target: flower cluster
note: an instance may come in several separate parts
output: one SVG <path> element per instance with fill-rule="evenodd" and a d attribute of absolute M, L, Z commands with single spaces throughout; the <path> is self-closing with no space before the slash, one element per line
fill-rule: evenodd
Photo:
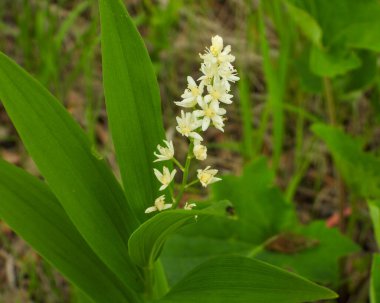
<path fill-rule="evenodd" d="M 183 173 L 183 179 L 177 197 L 174 199 L 172 204 L 165 204 L 165 196 L 161 196 L 156 199 L 154 206 L 147 208 L 146 213 L 177 207 L 185 189 L 194 184 L 200 182 L 203 187 L 221 180 L 216 175 L 219 171 L 208 166 L 204 169 L 197 169 L 197 179 L 187 184 L 188 171 L 191 159 L 194 158 L 200 161 L 204 161 L 207 157 L 207 147 L 203 144 L 203 139 L 201 132 L 205 131 L 211 126 L 223 132 L 226 110 L 220 106 L 223 104 L 231 104 L 233 95 L 230 94 L 231 84 L 239 80 L 236 70 L 232 64 L 236 58 L 231 53 L 231 45 L 224 46 L 223 39 L 219 36 L 213 36 L 211 48 L 207 48 L 205 53 L 199 55 L 203 61 L 200 69 L 202 76 L 196 81 L 190 76 L 187 77 L 187 87 L 181 96 L 182 100 L 174 103 L 181 108 L 180 116 L 176 117 L 177 123 L 176 129 L 179 134 L 188 138 L 190 143 L 186 164 L 183 167 L 174 156 L 174 149 L 173 142 L 164 140 L 165 146 L 157 145 L 158 153 L 154 153 L 157 159 L 153 162 L 172 160 Z M 176 169 L 170 172 L 169 168 L 164 165 L 162 173 L 155 168 L 154 173 L 162 185 L 159 190 L 161 191 L 169 187 L 177 171 Z M 186 202 L 184 209 L 191 210 L 197 204 Z"/>

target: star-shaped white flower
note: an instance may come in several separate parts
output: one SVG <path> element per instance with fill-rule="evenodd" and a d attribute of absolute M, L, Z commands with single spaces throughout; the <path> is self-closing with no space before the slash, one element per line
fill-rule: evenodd
<path fill-rule="evenodd" d="M 204 101 L 200 103 L 201 110 L 198 110 L 194 111 L 194 115 L 199 118 L 203 118 L 199 121 L 201 121 L 201 126 L 203 131 L 207 130 L 209 126 L 211 121 L 216 128 L 222 131 L 224 131 L 223 126 L 224 128 L 224 124 L 222 115 L 226 113 L 225 109 L 219 107 L 219 102 L 217 101 L 212 101 L 208 103 Z"/>
<path fill-rule="evenodd" d="M 207 49 L 205 54 L 201 54 L 200 56 L 204 61 L 207 64 L 212 63 L 210 64 L 215 64 L 231 63 L 235 60 L 234 56 L 230 54 L 231 50 L 231 46 L 229 45 L 228 44 L 225 48 L 224 46 L 223 39 L 219 36 L 216 36 L 212 37 L 212 44 L 209 49 Z"/>
<path fill-rule="evenodd" d="M 217 77 L 214 78 L 214 82 L 212 85 L 208 85 L 207 88 L 208 94 L 204 97 L 204 101 L 208 103 L 212 101 L 219 101 L 226 104 L 231 104 L 232 102 L 231 98 L 234 96 L 230 94 L 228 94 L 229 88 L 230 90 L 229 85 L 227 81 L 223 81 L 221 80 Z"/>
<path fill-rule="evenodd" d="M 162 174 L 159 170 L 155 169 L 154 168 L 154 173 L 157 178 L 162 184 L 162 186 L 158 189 L 161 191 L 168 187 L 168 186 L 172 181 L 176 173 L 176 169 L 174 169 L 171 173 L 169 170 L 166 166 L 163 167 L 163 171 Z"/>
<path fill-rule="evenodd" d="M 208 166 L 204 169 L 205 170 L 199 169 L 196 171 L 198 172 L 197 176 L 203 187 L 207 187 L 207 185 L 220 181 L 222 179 L 214 176 L 218 173 L 218 170 L 214 169 L 209 169 L 212 167 Z"/>
<path fill-rule="evenodd" d="M 181 111 L 181 117 L 176 117 L 177 123 L 176 130 L 181 134 L 184 136 L 193 138 L 196 140 L 203 141 L 203 138 L 196 132 L 195 131 L 199 126 L 199 122 L 193 113 L 186 113 L 183 111 Z"/>
<path fill-rule="evenodd" d="M 160 145 L 157 146 L 159 153 L 157 153 L 155 152 L 154 154 L 157 158 L 154 162 L 164 161 L 172 159 L 174 155 L 174 148 L 173 143 L 174 142 L 170 141 L 163 140 L 164 144 L 165 142 L 166 147 L 164 147 Z"/>
<path fill-rule="evenodd" d="M 187 108 L 191 108 L 201 101 L 204 89 L 204 84 L 201 82 L 199 86 L 196 83 L 192 77 L 188 76 L 187 79 L 188 83 L 188 87 L 187 88 L 181 96 L 183 100 L 179 102 L 175 102 L 176 105 Z"/>
<path fill-rule="evenodd" d="M 187 202 L 186 202 L 183 208 L 185 209 L 183 210 L 192 210 L 193 207 L 196 207 L 196 204 L 194 203 L 190 203 L 190 204 Z"/>
<path fill-rule="evenodd" d="M 155 206 L 149 207 L 145 210 L 145 213 L 150 213 L 156 211 L 160 211 L 171 208 L 172 206 L 172 204 L 166 204 L 165 201 L 165 195 L 162 195 L 155 200 L 154 205 Z"/>

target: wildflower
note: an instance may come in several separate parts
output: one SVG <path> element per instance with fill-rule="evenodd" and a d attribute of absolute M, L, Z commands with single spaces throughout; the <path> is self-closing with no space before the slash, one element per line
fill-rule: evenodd
<path fill-rule="evenodd" d="M 193 153 L 196 159 L 202 161 L 206 159 L 207 157 L 207 147 L 203 145 L 202 146 L 199 142 L 195 144 L 193 149 Z"/>
<path fill-rule="evenodd" d="M 168 187 L 169 183 L 170 184 L 174 177 L 176 173 L 176 169 L 174 169 L 171 173 L 168 168 L 164 166 L 163 168 L 163 172 L 161 173 L 159 170 L 155 169 L 154 168 L 154 173 L 159 181 L 163 184 L 162 185 L 159 189 L 161 191 Z"/>
<path fill-rule="evenodd" d="M 173 142 L 164 140 L 163 142 L 165 143 L 166 147 L 163 147 L 159 145 L 158 144 L 157 148 L 159 152 L 160 153 L 156 153 L 156 151 L 154 154 L 157 158 L 154 162 L 164 161 L 172 159 L 174 155 L 174 149 Z"/>
<path fill-rule="evenodd" d="M 184 111 L 181 111 L 181 117 L 176 117 L 177 123 L 177 125 L 176 130 L 181 134 L 184 136 L 193 138 L 200 141 L 203 141 L 203 139 L 198 133 L 193 130 L 196 130 L 199 126 L 199 122 L 193 114 L 194 113 L 184 113 Z"/>
<path fill-rule="evenodd" d="M 202 63 L 201 65 L 201 69 L 200 69 L 203 74 L 203 76 L 202 76 L 198 79 L 202 85 L 210 85 L 212 82 L 213 78 L 217 76 L 219 73 L 217 64 L 206 63 Z"/>
<path fill-rule="evenodd" d="M 194 203 L 188 204 L 188 202 L 186 202 L 184 206 L 184 209 L 187 210 L 192 210 L 193 207 L 196 207 L 196 204 Z"/>
<path fill-rule="evenodd" d="M 212 121 L 214 126 L 218 129 L 224 132 L 223 128 L 224 124 L 222 115 L 226 113 L 225 109 L 219 107 L 219 102 L 217 101 L 213 101 L 209 104 L 204 101 L 200 104 L 201 110 L 197 110 L 193 112 L 196 117 L 203 117 L 201 121 L 201 126 L 203 131 L 207 130 L 209 126 L 211 121 Z"/>
<path fill-rule="evenodd" d="M 149 207 L 145 210 L 145 213 L 150 213 L 156 211 L 160 211 L 171 208 L 172 206 L 172 204 L 166 204 L 165 201 L 165 195 L 162 195 L 155 200 L 154 205 L 155 206 Z"/>
<path fill-rule="evenodd" d="M 230 54 L 231 50 L 231 46 L 229 45 L 228 44 L 225 48 L 224 46 L 223 39 L 219 36 L 216 36 L 212 37 L 212 44 L 205 54 L 201 54 L 200 56 L 204 61 L 205 63 L 212 64 L 227 64 L 231 65 L 231 63 L 235 60 L 234 56 Z"/>
<path fill-rule="evenodd" d="M 226 81 L 221 81 L 217 76 L 216 78 L 215 76 L 213 85 L 208 85 L 207 87 L 208 95 L 205 96 L 204 100 L 207 104 L 208 103 L 212 101 L 219 101 L 226 104 L 231 104 L 232 102 L 231 98 L 234 96 L 230 94 L 228 94 L 229 89 L 229 83 Z"/>
<path fill-rule="evenodd" d="M 176 105 L 187 108 L 191 108 L 193 107 L 202 100 L 202 97 L 204 89 L 204 84 L 202 83 L 198 86 L 192 77 L 188 76 L 187 79 L 188 83 L 188 87 L 187 88 L 181 96 L 183 100 L 179 102 L 175 102 Z"/>
<path fill-rule="evenodd" d="M 197 176 L 203 187 L 207 187 L 207 185 L 220 181 L 222 179 L 214 176 L 218 173 L 218 170 L 214 169 L 210 169 L 210 166 L 207 166 L 204 170 L 200 169 L 197 170 L 198 173 Z"/>

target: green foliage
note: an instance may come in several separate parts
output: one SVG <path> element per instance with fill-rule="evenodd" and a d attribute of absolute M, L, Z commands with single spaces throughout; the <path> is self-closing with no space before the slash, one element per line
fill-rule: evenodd
<path fill-rule="evenodd" d="M 118 161 L 127 198 L 139 220 L 147 218 L 143 211 L 156 199 L 157 183 L 153 174 L 153 152 L 157 145 L 164 138 L 164 134 L 161 116 L 159 89 L 147 51 L 140 36 L 121 1 L 112 1 L 100 0 L 100 9 L 102 28 L 102 40 L 103 74 L 107 111 Z M 145 190 L 135 190 L 140 188 Z"/>
<path fill-rule="evenodd" d="M 313 72 L 322 77 L 334 77 L 344 74 L 361 66 L 366 67 L 367 65 L 359 60 L 357 53 L 358 48 L 377 52 L 380 51 L 380 22 L 378 16 L 380 13 L 380 4 L 375 0 L 367 0 L 361 1 L 351 0 L 321 1 L 287 0 L 289 15 L 313 44 L 310 60 L 310 68 Z M 322 36 L 322 44 L 318 43 L 317 37 Z M 371 71 L 371 66 L 367 68 Z"/>
<path fill-rule="evenodd" d="M 380 160 L 373 155 L 362 151 L 362 143 L 357 139 L 352 138 L 341 130 L 337 128 L 321 124 L 317 124 L 312 127 L 313 132 L 321 138 L 323 139 L 331 153 L 337 166 L 345 181 L 354 193 L 368 199 L 380 198 L 380 190 L 379 186 L 380 182 Z"/>
<path fill-rule="evenodd" d="M 0 194 L 2 198 L 0 205 L 0 218 L 5 221 L 21 236 L 45 258 L 68 278 L 72 282 L 77 285 L 97 302 L 106 302 L 112 299 L 122 303 L 125 298 L 131 298 L 135 297 L 128 285 L 124 284 L 99 258 L 92 250 L 77 230 L 56 198 L 45 183 L 0 159 Z"/>
<path fill-rule="evenodd" d="M 158 214 L 141 225 L 131 236 L 129 240 L 129 253 L 133 261 L 140 266 L 144 268 L 152 268 L 154 263 L 158 258 L 160 253 L 167 238 L 182 227 L 188 224 L 194 223 L 206 219 L 212 215 L 225 214 L 225 210 L 229 203 L 227 202 L 219 202 L 214 206 L 209 207 L 202 210 L 170 210 Z"/>
<path fill-rule="evenodd" d="M 230 199 L 235 206 L 219 202 L 217 206 L 198 210 L 174 210 L 160 213 L 141 224 L 148 217 L 143 212 L 155 199 L 158 187 L 152 171 L 153 150 L 164 137 L 160 109 L 160 96 L 152 65 L 143 42 L 121 0 L 99 0 L 100 13 L 104 87 L 110 126 L 120 168 L 124 190 L 85 134 L 55 97 L 8 57 L 0 52 L 0 98 L 28 151 L 39 168 L 43 182 L 0 160 L 0 193 L 4 201 L 0 205 L 0 216 L 77 287 L 82 301 L 107 302 L 188 302 L 196 300 L 203 302 L 298 302 L 334 298 L 336 294 L 303 278 L 252 258 L 259 255 L 268 256 L 268 245 L 285 232 L 299 233 L 296 237 L 306 238 L 306 244 L 296 249 L 299 254 L 307 253 L 310 260 L 321 270 L 317 273 L 305 270 L 305 274 L 313 277 L 331 273 L 323 270 L 322 263 L 335 273 L 335 263 L 340 256 L 354 250 L 355 246 L 333 231 L 329 231 L 317 224 L 305 227 L 299 225 L 293 208 L 284 198 L 280 190 L 273 186 L 274 173 L 267 168 L 266 161 L 262 158 L 248 165 L 241 177 L 226 176 L 223 184 L 216 184 L 213 188 L 214 200 Z M 264 16 L 261 6 L 259 23 L 265 64 L 265 73 L 268 78 L 270 104 L 273 108 L 275 152 L 274 159 L 276 168 L 281 155 L 283 135 L 283 99 L 290 41 L 285 31 L 280 32 L 283 46 L 278 63 L 280 72 L 278 77 L 271 65 L 268 42 L 265 36 Z M 165 269 L 158 260 L 167 237 L 189 223 L 176 237 L 186 241 L 187 247 L 180 241 L 170 246 L 183 255 L 203 251 L 179 274 L 188 274 L 177 279 L 177 283 L 168 291 Z M 318 45 L 321 37 L 317 24 L 297 7 L 288 6 L 298 24 L 306 23 L 314 27 L 307 34 Z M 53 41 L 58 49 L 77 17 L 86 9 L 89 2 L 85 2 L 72 12 Z M 308 245 L 308 237 L 314 237 L 327 248 L 332 243 L 345 243 L 345 247 L 328 256 L 319 245 Z M 297 272 L 311 265 L 304 260 L 291 268 Z M 182 264 L 168 261 L 169 274 L 175 265 L 177 273 Z M 86 59 L 93 56 L 97 39 L 86 53 Z M 284 25 L 281 15 L 276 14 L 276 23 Z M 289 266 L 289 262 L 279 261 L 280 266 Z M 42 21 L 38 25 L 41 33 L 44 27 Z M 180 197 L 187 179 L 186 171 Z M 177 12 L 181 5 L 171 7 Z M 272 9 L 278 13 L 279 5 Z M 21 34 L 27 37 L 27 29 Z M 183 251 L 190 246 L 193 250 Z"/>
<path fill-rule="evenodd" d="M 169 282 L 174 283 L 194 266 L 216 255 L 223 256 L 230 254 L 238 254 L 244 256 L 256 257 L 303 275 L 318 282 L 338 284 L 339 270 L 338 262 L 340 258 L 350 253 L 358 251 L 358 246 L 334 229 L 329 229 L 320 221 L 307 226 L 300 225 L 297 220 L 292 206 L 285 200 L 281 192 L 272 185 L 274 181 L 274 174 L 272 170 L 268 169 L 265 158 L 260 158 L 244 168 L 243 176 L 224 176 L 223 183 L 216 183 L 213 187 L 214 198 L 216 201 L 223 196 L 233 203 L 235 220 L 214 217 L 194 225 L 186 227 L 177 235 L 169 239 L 167 245 L 164 249 L 162 260 L 167 269 Z M 281 239 L 285 232 L 291 234 L 282 245 L 286 244 L 291 246 L 296 243 L 299 247 L 281 247 Z M 316 241 L 315 245 L 308 245 L 307 240 Z M 302 237 L 302 243 L 298 242 L 297 238 Z M 275 250 L 271 247 L 278 243 Z"/>
<path fill-rule="evenodd" d="M 50 187 L 81 234 L 106 264 L 116 272 L 120 278 L 130 282 L 130 284 L 139 287 L 138 271 L 125 255 L 127 248 L 128 237 L 137 226 L 137 221 L 125 200 L 124 195 L 118 183 L 104 162 L 93 155 L 90 145 L 84 133 L 57 100 L 46 90 L 23 70 L 3 54 L 0 54 L 0 97 L 9 115 L 24 143 Z M 97 228 L 100 222 L 104 225 L 101 229 Z M 81 204 L 78 208 L 78 200 Z"/>
<path fill-rule="evenodd" d="M 293 274 L 256 260 L 234 256 L 229 257 L 221 257 L 210 260 L 197 267 L 188 274 L 184 279 L 174 286 L 171 290 L 160 302 L 171 302 L 188 303 L 196 301 L 207 303 L 218 302 L 222 303 L 227 302 L 235 303 L 246 302 L 264 303 L 273 302 L 293 303 L 331 298 L 335 298 L 336 294 L 328 289 L 318 286 Z"/>
<path fill-rule="evenodd" d="M 256 256 L 259 258 L 274 265 L 289 269 L 303 276 L 318 282 L 328 284 L 333 284 L 336 286 L 339 282 L 339 262 L 342 257 L 355 252 L 359 251 L 359 247 L 346 237 L 341 234 L 336 228 L 327 228 L 325 222 L 317 221 L 305 226 L 299 226 L 293 231 L 295 234 L 286 239 L 286 244 L 279 241 L 279 245 L 284 244 L 283 252 L 280 245 L 275 251 L 271 245 Z M 294 235 L 303 236 L 299 242 Z"/>
<path fill-rule="evenodd" d="M 380 201 L 378 200 L 374 201 L 368 201 L 369 211 L 370 209 L 370 214 L 374 227 L 375 236 L 378 247 L 379 250 L 380 248 Z"/>

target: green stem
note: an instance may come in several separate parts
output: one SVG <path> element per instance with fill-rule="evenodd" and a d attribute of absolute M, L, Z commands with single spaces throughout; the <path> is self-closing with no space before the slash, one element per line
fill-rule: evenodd
<path fill-rule="evenodd" d="M 184 168 L 182 181 L 180 189 L 177 197 L 174 203 L 173 208 L 173 209 L 177 208 L 181 200 L 185 190 L 188 178 L 189 170 L 192 158 L 193 158 L 192 153 L 192 151 L 194 144 L 193 140 L 191 139 L 189 147 L 188 152 L 186 159 L 185 167 Z"/>
<path fill-rule="evenodd" d="M 330 124 L 332 125 L 336 125 L 336 115 L 335 104 L 334 100 L 332 87 L 330 79 L 325 77 L 323 80 L 324 84 L 325 95 L 327 104 L 327 108 L 329 119 Z"/>
<path fill-rule="evenodd" d="M 197 180 L 194 180 L 185 186 L 186 189 L 198 183 L 199 181 L 199 179 L 195 179 Z"/>
<path fill-rule="evenodd" d="M 177 159 L 173 157 L 172 160 L 180 169 L 182 171 L 182 173 L 185 169 Z"/>

